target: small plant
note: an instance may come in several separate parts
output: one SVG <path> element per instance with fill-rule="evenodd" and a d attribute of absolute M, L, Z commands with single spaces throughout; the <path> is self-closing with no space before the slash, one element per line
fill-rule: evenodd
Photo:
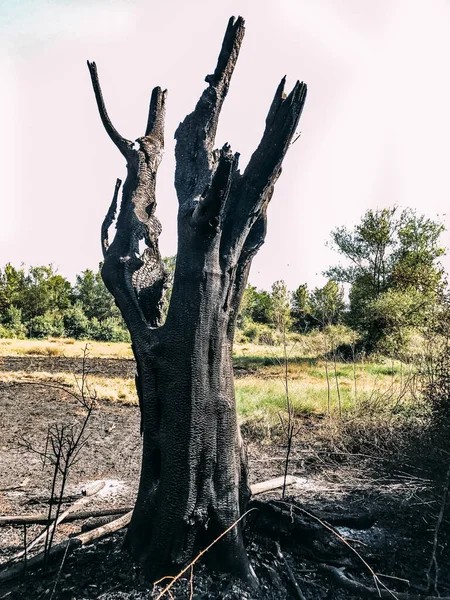
<path fill-rule="evenodd" d="M 23 439 L 21 445 L 27 450 L 38 454 L 42 460 L 43 470 L 48 463 L 53 466 L 47 523 L 43 531 L 27 547 L 25 542 L 25 548 L 22 554 L 26 556 L 28 551 L 45 537 L 44 548 L 45 564 L 47 564 L 62 507 L 64 495 L 71 467 L 79 460 L 81 452 L 88 440 L 86 429 L 90 418 L 96 404 L 96 393 L 91 391 L 87 381 L 88 375 L 87 363 L 89 356 L 88 344 L 83 351 L 81 380 L 76 378 L 77 394 L 57 385 L 40 383 L 36 384 L 61 390 L 70 395 L 77 401 L 85 412 L 81 423 L 67 424 L 52 423 L 48 428 L 44 451 L 34 448 L 28 440 Z"/>

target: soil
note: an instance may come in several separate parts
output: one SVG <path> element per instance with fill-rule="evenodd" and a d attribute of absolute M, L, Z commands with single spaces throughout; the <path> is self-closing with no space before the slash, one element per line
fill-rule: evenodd
<path fill-rule="evenodd" d="M 310 441 L 320 423 L 306 417 L 295 441 L 289 472 L 299 478 L 297 484 L 289 488 L 287 502 L 314 515 L 308 518 L 316 525 L 321 519 L 329 548 L 286 534 L 278 534 L 264 529 L 255 513 L 248 518 L 245 530 L 249 555 L 259 581 L 259 589 L 255 591 L 225 575 L 210 573 L 200 560 L 193 569 L 192 588 L 190 577 L 179 580 L 171 589 L 172 597 L 179 599 L 272 599 L 298 598 L 284 561 L 277 553 L 277 541 L 305 599 L 340 599 L 362 597 L 341 587 L 320 568 L 321 563 L 345 568 L 346 576 L 373 588 L 374 582 L 367 566 L 338 536 L 346 540 L 379 576 L 380 581 L 394 591 L 418 594 L 428 585 L 427 572 L 432 555 L 437 521 L 442 502 L 442 494 L 425 478 L 414 472 L 394 472 L 382 469 L 379 463 L 362 462 L 357 457 L 339 462 L 330 460 L 317 449 L 312 452 Z M 80 362 L 60 357 L 5 357 L 0 360 L 0 373 L 8 373 L 8 382 L 0 385 L 0 514 L 44 513 L 48 510 L 53 466 L 43 459 L 49 425 L 58 423 L 79 427 L 86 411 L 67 391 L 39 385 L 10 384 L 13 371 L 31 370 L 80 372 Z M 83 599 L 126 600 L 156 597 L 163 588 L 159 585 L 154 594 L 139 569 L 121 548 L 124 532 L 120 531 L 91 545 L 77 549 L 43 571 L 33 571 L 0 585 L 0 598 L 36 600 L 45 599 L 78 600 Z M 84 509 L 132 507 L 138 484 L 141 453 L 139 408 L 99 400 L 87 426 L 88 438 L 69 474 L 63 500 L 65 508 L 78 498 L 86 485 L 97 480 L 106 480 L 105 488 L 90 499 Z M 284 446 L 248 439 L 251 483 L 282 475 L 285 453 Z M 449 595 L 450 575 L 448 549 L 445 541 L 449 525 L 444 514 L 437 537 L 436 560 L 440 575 L 435 588 L 442 596 Z M 0 562 L 5 570 L 10 565 L 12 556 L 23 549 L 24 527 L 7 526 L 0 528 Z M 90 372 L 129 377 L 134 368 L 132 360 L 90 359 Z M 362 514 L 370 516 L 369 524 L 332 527 L 333 533 L 325 527 L 337 516 L 343 519 Z M 69 522 L 58 526 L 55 543 L 61 542 L 80 532 L 83 522 Z M 28 544 L 43 527 L 31 524 L 27 529 Z M 276 490 L 259 499 L 281 498 Z M 435 596 L 434 573 L 431 569 L 431 591 Z"/>

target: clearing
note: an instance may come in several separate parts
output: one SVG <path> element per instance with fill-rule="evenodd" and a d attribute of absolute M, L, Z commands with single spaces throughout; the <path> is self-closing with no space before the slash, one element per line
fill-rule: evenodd
<path fill-rule="evenodd" d="M 301 347 L 295 347 L 290 356 L 289 383 L 299 427 L 295 437 L 289 471 L 299 479 L 286 492 L 306 526 L 292 530 L 285 524 L 283 533 L 272 532 L 270 516 L 249 515 L 246 532 L 250 557 L 262 586 L 256 594 L 226 576 L 211 576 L 202 564 L 196 564 L 192 581 L 182 578 L 170 591 L 176 599 L 239 598 L 331 598 L 378 597 L 358 587 L 361 583 L 370 588 L 380 587 L 383 597 L 420 598 L 449 595 L 450 585 L 446 539 L 449 524 L 444 516 L 437 522 L 447 495 L 436 484 L 401 452 L 395 422 L 377 418 L 363 420 L 354 403 L 371 398 L 375 407 L 396 401 L 400 408 L 395 414 L 404 414 L 412 399 L 398 399 L 409 371 L 402 365 L 340 363 L 327 365 L 332 373 L 330 397 L 331 417 L 327 416 L 328 389 L 323 360 Z M 49 424 L 81 422 L 82 410 L 70 393 L 76 390 L 75 378 L 80 376 L 82 342 L 56 340 L 41 342 L 0 340 L 0 429 L 0 511 L 1 515 L 42 513 L 48 510 L 52 470 L 30 446 L 44 452 Z M 96 479 L 107 481 L 104 489 L 89 500 L 85 510 L 126 509 L 133 506 L 140 466 L 139 410 L 134 397 L 134 365 L 128 344 L 92 344 L 87 362 L 90 386 L 97 391 L 98 404 L 88 423 L 89 440 L 70 471 L 64 498 L 64 508 L 79 498 L 83 487 Z M 0 599 L 68 599 L 95 598 L 106 600 L 158 597 L 150 593 L 138 570 L 120 550 L 121 531 L 90 546 L 83 547 L 57 561 L 45 574 L 39 571 L 0 584 Z M 247 345 L 237 347 L 235 365 L 238 406 L 248 444 L 252 484 L 283 474 L 285 447 L 278 416 L 286 405 L 279 361 L 281 349 Z M 0 560 L 6 568 L 12 556 L 24 548 L 24 526 L 1 527 Z M 64 522 L 58 526 L 55 542 L 61 542 L 90 524 L 90 520 Z M 27 544 L 41 531 L 43 525 L 30 525 L 26 528 Z M 337 384 L 340 391 L 343 419 L 338 419 Z M 279 490 L 258 498 L 281 498 Z M 434 552 L 436 563 L 428 570 Z"/>

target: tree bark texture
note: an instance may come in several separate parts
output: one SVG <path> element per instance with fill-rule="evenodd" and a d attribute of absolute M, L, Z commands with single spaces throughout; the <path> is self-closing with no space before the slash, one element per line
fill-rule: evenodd
<path fill-rule="evenodd" d="M 102 227 L 103 279 L 116 301 L 129 330 L 137 366 L 136 384 L 142 416 L 143 454 L 139 492 L 127 536 L 127 546 L 153 579 L 176 573 L 203 548 L 241 517 L 249 497 L 246 456 L 237 421 L 233 380 L 232 353 L 234 329 L 252 258 L 264 241 L 266 230 L 266 210 L 285 154 L 294 136 L 306 96 L 306 86 L 298 81 L 288 96 L 284 92 L 285 79 L 277 87 L 261 141 L 242 174 L 238 167 L 239 157 L 227 144 L 219 150 L 213 148 L 220 110 L 226 95 L 244 34 L 244 20 L 230 18 L 214 74 L 206 76 L 207 86 L 194 109 L 177 128 L 175 185 L 179 202 L 177 259 L 170 305 L 165 323 L 161 325 L 161 307 L 168 280 L 157 244 L 161 227 L 156 215 L 155 181 L 164 146 L 163 134 L 166 92 L 157 87 L 153 90 L 145 135 L 132 144 L 115 130 L 106 112 L 95 63 L 88 63 L 100 116 L 107 132 L 128 163 L 114 240 L 109 245 L 108 230 L 115 218 L 120 180 L 116 184 L 113 199 Z M 215 546 L 211 558 L 214 567 L 248 578 L 252 575 L 238 525 Z M 145 240 L 146 250 L 139 255 L 139 240 Z"/>

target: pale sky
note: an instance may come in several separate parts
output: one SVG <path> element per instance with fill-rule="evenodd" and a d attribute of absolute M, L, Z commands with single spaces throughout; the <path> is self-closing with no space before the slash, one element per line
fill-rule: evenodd
<path fill-rule="evenodd" d="M 144 134 L 151 89 L 157 85 L 168 89 L 165 156 L 158 175 L 158 215 L 164 228 L 159 244 L 164 255 L 176 253 L 176 198 L 174 188 L 174 131 L 184 116 L 192 110 L 205 85 L 204 77 L 214 69 L 228 17 L 241 14 L 246 19 L 246 34 L 221 119 L 216 146 L 228 141 L 241 155 L 241 169 L 259 142 L 268 108 L 280 79 L 285 73 L 291 86 L 297 78 L 308 83 L 308 96 L 300 125 L 301 136 L 289 151 L 268 212 L 269 222 L 266 242 L 254 261 L 249 281 L 267 289 L 276 279 L 284 279 L 292 290 L 305 281 L 311 286 L 325 283 L 321 272 L 339 258 L 324 245 L 332 228 L 356 223 L 368 207 L 409 206 L 433 218 L 439 214 L 446 224 L 450 192 L 450 6 L 449 0 L 231 0 L 224 2 L 201 0 L 0 0 L 0 208 L 0 263 L 55 264 L 69 280 L 84 268 L 95 268 L 101 259 L 100 226 L 110 202 L 117 177 L 125 178 L 125 162 L 101 126 L 85 60 L 96 60 L 110 118 L 122 135 L 132 140 Z M 444 233 L 443 242 L 450 247 L 449 232 Z M 443 262 L 450 271 L 449 257 Z"/>

